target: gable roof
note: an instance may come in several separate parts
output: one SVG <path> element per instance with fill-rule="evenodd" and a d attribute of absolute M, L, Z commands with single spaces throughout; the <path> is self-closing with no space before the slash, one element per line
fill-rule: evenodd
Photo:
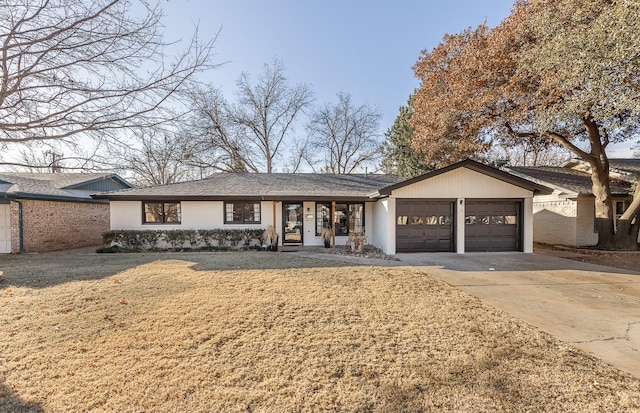
<path fill-rule="evenodd" d="M 123 190 L 111 193 L 101 193 L 92 195 L 95 199 L 126 200 L 230 200 L 236 199 L 259 200 L 368 200 L 370 194 L 381 188 L 402 180 L 400 176 L 373 174 L 352 174 L 348 175 L 332 174 L 288 173 L 216 173 L 204 179 L 166 185 Z"/>
<path fill-rule="evenodd" d="M 116 174 L 108 173 L 34 173 L 0 172 L 0 198 L 25 199 L 52 200 L 88 202 L 96 202 L 90 195 L 97 190 L 114 190 L 133 187 L 132 185 Z"/>
<path fill-rule="evenodd" d="M 509 167 L 508 170 L 521 176 L 526 177 L 542 184 L 553 187 L 562 192 L 568 195 L 581 196 L 592 196 L 592 183 L 590 175 L 585 172 L 565 167 L 553 167 L 545 166 L 543 167 Z M 611 189 L 612 195 L 621 196 L 628 195 L 630 184 L 619 180 L 611 180 Z"/>
<path fill-rule="evenodd" d="M 518 187 L 533 191 L 535 193 L 547 194 L 553 192 L 548 187 L 509 173 L 472 160 L 467 159 L 440 169 L 400 182 L 391 185 L 383 188 L 378 191 L 380 196 L 389 196 L 394 190 L 422 181 L 459 168 L 466 168 L 471 170 L 491 177 Z"/>

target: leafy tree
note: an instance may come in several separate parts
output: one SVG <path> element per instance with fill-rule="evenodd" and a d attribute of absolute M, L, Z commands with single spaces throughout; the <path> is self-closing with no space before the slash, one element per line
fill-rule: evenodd
<path fill-rule="evenodd" d="M 495 28 L 490 30 L 485 24 L 455 35 L 445 35 L 441 44 L 431 51 L 423 51 L 414 71 L 422 83 L 415 96 L 415 112 L 410 121 L 414 131 L 414 145 L 428 156 L 437 148 L 444 148 L 455 158 L 485 152 L 496 139 L 550 141 L 560 145 L 590 164 L 600 248 L 636 249 L 639 226 L 640 197 L 636 196 L 614 230 L 614 218 L 609 179 L 609 165 L 606 149 L 610 143 L 623 141 L 637 133 L 640 126 L 640 30 L 636 30 L 640 16 L 640 3 L 633 0 L 604 1 L 596 0 L 519 0 L 515 4 L 511 15 Z"/>
<path fill-rule="evenodd" d="M 380 144 L 378 140 L 378 127 L 381 116 L 380 112 L 366 104 L 357 106 L 353 104 L 350 95 L 340 92 L 336 103 L 329 103 L 315 109 L 311 114 L 307 128 L 309 133 L 312 150 L 324 157 L 324 171 L 329 173 L 348 174 L 355 172 L 356 170 L 379 156 Z"/>
<path fill-rule="evenodd" d="M 79 136 L 88 136 L 98 140 L 115 138 L 121 130 L 136 128 L 145 128 L 173 120 L 172 115 L 163 110 L 171 99 L 199 72 L 211 67 L 209 61 L 214 40 L 203 43 L 195 35 L 187 49 L 167 60 L 163 50 L 171 44 L 163 40 L 159 2 L 144 2 L 141 8 L 134 2 L 122 0 L 5 0 L 0 5 L 0 143 L 5 148 L 18 144 L 31 145 L 44 142 L 55 143 L 70 142 Z"/>
<path fill-rule="evenodd" d="M 386 139 L 383 145 L 383 158 L 381 162 L 382 169 L 389 174 L 396 174 L 407 178 L 420 175 L 435 169 L 427 161 L 424 154 L 420 151 L 416 151 L 411 145 L 413 134 L 413 130 L 409 124 L 409 120 L 413 113 L 413 101 L 414 99 L 413 94 L 408 98 L 407 106 L 401 106 L 398 114 L 392 126 L 385 134 Z"/>

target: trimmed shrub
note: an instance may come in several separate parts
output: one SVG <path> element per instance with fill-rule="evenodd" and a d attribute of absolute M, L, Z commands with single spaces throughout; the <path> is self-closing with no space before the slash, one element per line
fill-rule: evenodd
<path fill-rule="evenodd" d="M 199 249 L 218 249 L 222 250 L 258 247 L 263 244 L 262 237 L 263 229 L 250 229 L 213 229 L 191 230 L 111 230 L 103 233 L 102 238 L 105 244 L 117 245 L 121 250 L 130 251 L 155 250 L 164 250 L 168 249 L 179 250 L 186 248 Z"/>

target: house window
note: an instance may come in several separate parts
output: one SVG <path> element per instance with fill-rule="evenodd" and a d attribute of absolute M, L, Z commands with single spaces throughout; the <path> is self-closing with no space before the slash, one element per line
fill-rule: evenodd
<path fill-rule="evenodd" d="M 261 211 L 259 202 L 225 202 L 225 217 L 224 222 L 227 224 L 256 224 L 261 222 Z"/>
<path fill-rule="evenodd" d="M 347 235 L 352 232 L 357 232 L 361 233 L 364 232 L 364 203 L 337 203 L 335 206 L 333 221 L 336 235 Z"/>
<path fill-rule="evenodd" d="M 180 224 L 181 220 L 181 206 L 180 202 L 143 202 L 143 224 Z"/>
<path fill-rule="evenodd" d="M 614 224 L 614 230 L 617 230 L 617 223 L 618 221 L 624 213 L 626 209 L 626 202 L 624 201 L 614 201 L 614 217 L 615 215 Z"/>
<path fill-rule="evenodd" d="M 316 203 L 316 236 L 320 236 L 323 228 L 327 227 L 331 228 L 331 204 L 327 203 Z"/>

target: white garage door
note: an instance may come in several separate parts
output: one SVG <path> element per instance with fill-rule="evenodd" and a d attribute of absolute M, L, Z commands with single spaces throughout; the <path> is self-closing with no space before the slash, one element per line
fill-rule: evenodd
<path fill-rule="evenodd" d="M 0 204 L 0 253 L 11 253 L 11 239 L 10 216 L 10 204 Z"/>

